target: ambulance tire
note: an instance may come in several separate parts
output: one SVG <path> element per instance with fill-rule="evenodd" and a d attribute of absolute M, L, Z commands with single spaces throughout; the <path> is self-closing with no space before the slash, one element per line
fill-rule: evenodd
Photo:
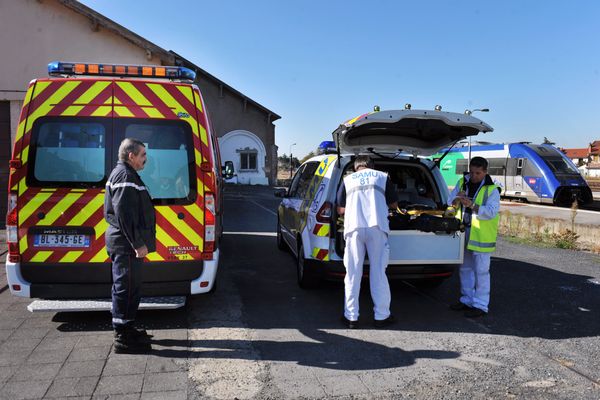
<path fill-rule="evenodd" d="M 208 293 L 211 294 L 215 293 L 217 291 L 217 287 L 218 287 L 216 278 L 215 277 L 215 282 L 214 282 L 212 287 L 209 291 Z"/>
<path fill-rule="evenodd" d="M 303 289 L 310 289 L 314 288 L 318 286 L 320 282 L 320 277 L 316 270 L 316 266 L 313 260 L 306 260 L 304 256 L 304 251 L 303 246 L 299 238 L 299 245 L 298 252 L 296 260 L 297 274 L 298 285 Z"/>
<path fill-rule="evenodd" d="M 281 230 L 281 226 L 278 219 L 277 224 L 277 234 L 276 238 L 277 242 L 277 248 L 282 251 L 288 251 L 288 247 L 283 238 Z"/>

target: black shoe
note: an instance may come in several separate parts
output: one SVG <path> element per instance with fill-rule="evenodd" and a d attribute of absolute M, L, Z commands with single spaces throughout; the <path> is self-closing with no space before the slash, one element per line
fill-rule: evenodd
<path fill-rule="evenodd" d="M 142 340 L 134 337 L 126 332 L 124 333 L 120 332 L 116 332 L 113 343 L 113 349 L 116 354 L 144 354 L 150 352 L 152 348 L 149 342 L 145 342 Z"/>
<path fill-rule="evenodd" d="M 115 335 L 114 333 L 115 340 L 118 335 L 125 335 L 131 340 L 143 343 L 151 343 L 151 338 L 152 340 L 153 335 L 147 333 L 147 331 L 143 329 L 137 329 L 132 325 L 126 324 L 128 325 L 120 326 L 115 329 Z"/>
<path fill-rule="evenodd" d="M 469 306 L 459 301 L 460 302 L 455 303 L 450 305 L 449 308 L 454 311 L 458 311 L 469 310 L 473 308 Z"/>
<path fill-rule="evenodd" d="M 147 333 L 147 331 L 143 329 L 136 329 L 135 327 L 128 325 L 126 325 L 126 329 L 129 334 L 133 337 L 140 341 L 147 343 L 151 343 L 150 342 L 153 337 L 153 335 Z"/>
<path fill-rule="evenodd" d="M 386 319 L 380 320 L 374 320 L 374 326 L 377 328 L 383 328 L 388 326 L 391 325 L 396 322 L 394 317 L 393 315 L 389 315 Z"/>
<path fill-rule="evenodd" d="M 341 317 L 341 322 L 349 329 L 357 329 L 359 328 L 359 324 L 358 320 L 354 321 L 349 320 L 344 316 Z"/>
<path fill-rule="evenodd" d="M 481 317 L 487 315 L 487 312 L 477 308 L 472 308 L 466 311 L 465 310 L 464 316 L 468 318 L 476 318 Z"/>

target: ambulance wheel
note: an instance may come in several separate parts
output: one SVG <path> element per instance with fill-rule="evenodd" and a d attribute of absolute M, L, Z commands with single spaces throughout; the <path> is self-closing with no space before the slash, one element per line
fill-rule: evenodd
<path fill-rule="evenodd" d="M 282 233 L 281 230 L 281 226 L 278 219 L 277 226 L 277 237 L 276 235 L 277 245 L 278 249 L 282 251 L 287 251 L 287 246 L 283 239 Z"/>
<path fill-rule="evenodd" d="M 213 284 L 212 288 L 210 289 L 208 293 L 211 294 L 216 292 L 217 290 L 217 281 L 215 278 L 215 282 Z"/>
<path fill-rule="evenodd" d="M 297 275 L 298 285 L 303 289 L 310 289 L 314 288 L 319 285 L 320 278 L 315 269 L 314 261 L 310 260 L 306 260 L 304 257 L 304 250 L 301 241 L 298 249 L 297 262 L 296 264 L 297 268 Z"/>

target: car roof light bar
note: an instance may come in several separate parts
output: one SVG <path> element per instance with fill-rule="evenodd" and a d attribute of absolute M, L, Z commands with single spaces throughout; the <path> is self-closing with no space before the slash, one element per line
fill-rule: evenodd
<path fill-rule="evenodd" d="M 55 61 L 48 64 L 48 74 L 51 76 L 76 75 L 87 76 L 109 76 L 132 77 L 159 78 L 168 79 L 195 81 L 196 73 L 190 69 L 184 67 L 172 66 L 136 65 L 110 64 L 82 63 Z"/>

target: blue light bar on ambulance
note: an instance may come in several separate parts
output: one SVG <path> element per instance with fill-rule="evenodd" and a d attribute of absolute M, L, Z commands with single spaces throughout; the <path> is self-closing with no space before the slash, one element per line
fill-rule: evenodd
<path fill-rule="evenodd" d="M 48 73 L 50 76 L 71 75 L 115 76 L 128 77 L 137 77 L 156 78 L 177 79 L 194 81 L 196 73 L 188 68 L 173 66 L 132 65 L 107 64 L 80 63 L 55 61 L 48 64 Z"/>
<path fill-rule="evenodd" d="M 335 153 L 336 151 L 335 141 L 324 141 L 319 144 L 317 151 L 318 154 L 324 154 Z"/>

